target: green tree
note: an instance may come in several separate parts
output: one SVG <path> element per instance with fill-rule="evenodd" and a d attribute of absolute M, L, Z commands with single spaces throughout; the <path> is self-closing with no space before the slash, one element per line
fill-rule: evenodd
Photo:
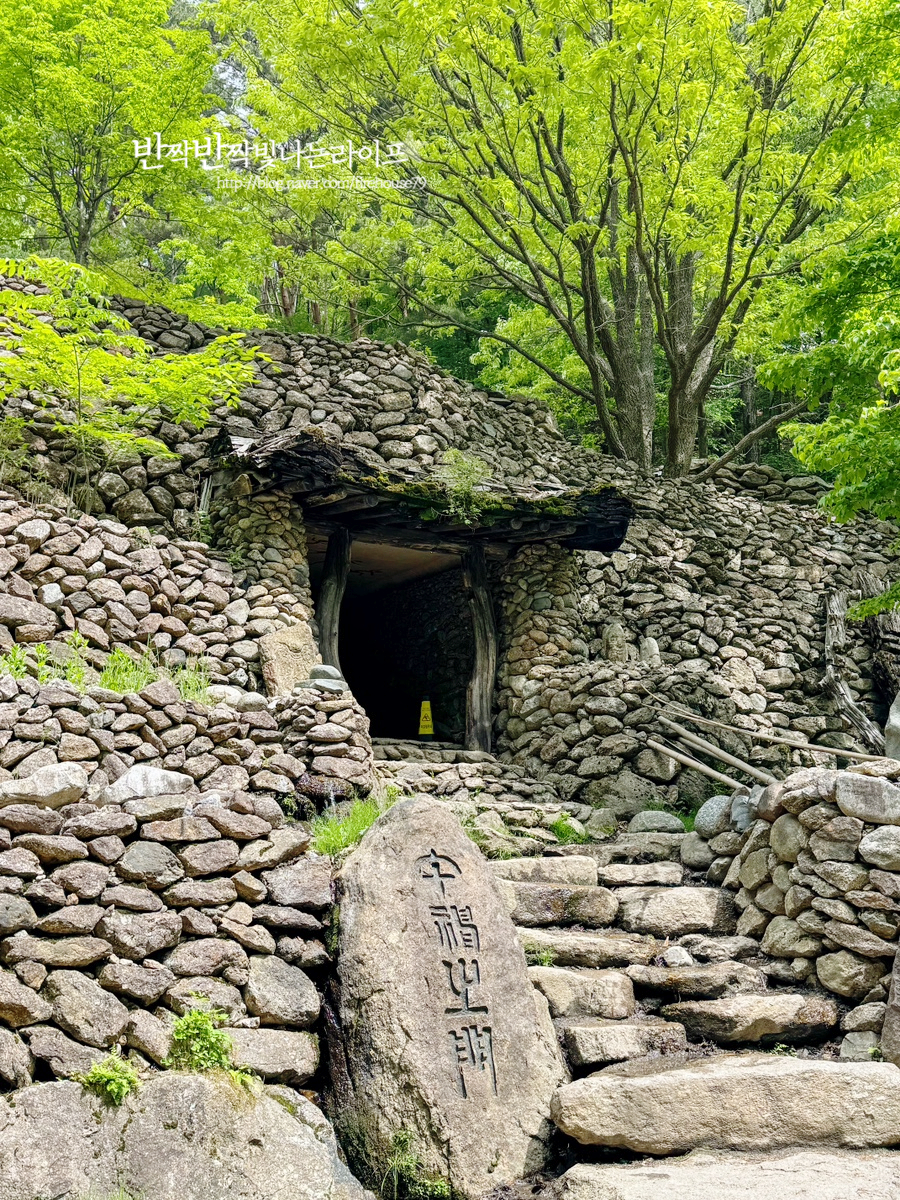
<path fill-rule="evenodd" d="M 63 434 L 75 453 L 75 484 L 87 486 L 97 465 L 125 450 L 168 456 L 171 452 L 147 431 L 162 418 L 201 427 L 208 422 L 214 405 L 236 403 L 243 389 L 253 380 L 256 351 L 243 345 L 240 334 L 219 337 L 201 351 L 188 354 L 156 355 L 152 346 L 132 333 L 127 321 L 108 309 L 98 290 L 100 281 L 80 266 L 62 261 L 33 258 L 24 262 L 0 262 L 0 273 L 44 284 L 49 294 L 38 296 L 10 288 L 0 289 L 0 401 L 23 390 L 47 404 L 57 416 L 57 431 Z"/>
<path fill-rule="evenodd" d="M 425 189 L 379 193 L 369 210 L 391 233 L 380 245 L 371 221 L 349 220 L 327 247 L 331 260 L 384 281 L 437 324 L 453 324 L 490 337 L 537 367 L 562 391 L 593 408 L 608 451 L 649 465 L 659 389 L 665 393 L 668 473 L 687 471 L 710 388 L 734 352 L 750 308 L 772 279 L 787 275 L 827 237 L 841 239 L 896 203 L 876 177 L 893 163 L 895 22 L 887 0 L 757 0 L 747 7 L 728 0 L 609 0 L 600 7 L 577 0 L 466 0 L 449 10 L 443 0 L 347 0 L 286 8 L 269 0 L 219 0 L 220 21 L 230 26 L 248 71 L 258 70 L 249 94 L 256 105 L 322 142 L 402 142 L 414 147 L 419 158 L 394 172 L 425 177 Z M 487 330 L 457 316 L 461 290 L 514 293 L 561 331 L 574 356 L 561 355 L 552 337 L 534 340 L 507 325 Z"/>
<path fill-rule="evenodd" d="M 199 117 L 210 108 L 211 96 L 203 94 L 211 79 L 215 59 L 206 30 L 169 27 L 166 0 L 42 0 L 6 5 L 0 9 L 0 211 L 5 219 L 6 237 L 12 244 L 67 255 L 82 265 L 94 261 L 103 235 L 124 234 L 134 211 L 165 207 L 168 193 L 186 183 L 186 170 L 170 162 L 164 170 L 144 169 L 135 155 L 133 142 L 159 132 L 167 144 L 200 134 Z"/>
<path fill-rule="evenodd" d="M 783 349 L 764 367 L 764 379 L 807 400 L 823 414 L 809 423 L 782 425 L 781 433 L 792 439 L 794 455 L 809 469 L 828 475 L 834 483 L 822 504 L 838 521 L 847 521 L 864 512 L 888 520 L 900 518 L 900 239 L 895 225 L 848 251 L 830 255 L 788 308 L 776 331 L 784 340 Z M 855 616 L 869 615 L 900 605 L 900 583 L 895 583 L 887 592 L 860 605 Z"/>

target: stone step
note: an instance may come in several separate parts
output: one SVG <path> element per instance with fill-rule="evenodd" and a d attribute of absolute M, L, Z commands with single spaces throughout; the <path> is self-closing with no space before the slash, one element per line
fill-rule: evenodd
<path fill-rule="evenodd" d="M 806 1042 L 825 1038 L 837 1027 L 840 1015 L 836 1001 L 824 995 L 775 992 L 766 994 L 741 994 L 710 1000 L 681 1001 L 661 1008 L 661 1016 L 682 1023 L 691 1038 L 698 1040 L 710 1039 L 718 1044 L 745 1043 L 768 1044 Z"/>
<path fill-rule="evenodd" d="M 684 1158 L 619 1165 L 577 1164 L 562 1176 L 560 1194 L 571 1200 L 723 1200 L 724 1196 L 739 1200 L 887 1200 L 900 1194 L 900 1155 L 892 1151 L 844 1151 L 833 1149 L 790 1149 L 763 1154 L 722 1151 L 697 1151 Z"/>
<path fill-rule="evenodd" d="M 490 860 L 488 865 L 497 876 L 507 881 L 557 884 L 575 886 L 596 886 L 598 881 L 598 867 L 595 859 L 586 855 L 569 855 L 557 857 L 520 857 L 501 860 Z"/>
<path fill-rule="evenodd" d="M 566 1022 L 563 1026 L 563 1038 L 570 1064 L 575 1068 L 594 1067 L 650 1055 L 662 1055 L 684 1053 L 688 1047 L 685 1027 L 676 1021 L 647 1017 L 633 1019 Z"/>
<path fill-rule="evenodd" d="M 622 1147 L 645 1154 L 672 1155 L 700 1148 L 765 1151 L 795 1146 L 861 1147 L 894 1145 L 900 1142 L 900 1068 L 888 1063 L 847 1063 L 762 1054 L 720 1055 L 669 1068 L 664 1058 L 652 1060 L 637 1074 L 634 1063 L 615 1066 L 558 1088 L 551 1103 L 551 1116 L 561 1130 L 584 1144 Z"/>
<path fill-rule="evenodd" d="M 766 977 L 763 972 L 748 964 L 732 961 L 669 967 L 649 965 L 649 959 L 642 963 L 636 962 L 626 967 L 626 973 L 639 991 L 702 999 L 714 999 L 728 995 L 763 992 L 766 987 Z M 546 935 L 546 931 L 522 931 L 532 937 Z M 571 933 L 569 937 L 579 936 Z"/>
<path fill-rule="evenodd" d="M 736 912 L 731 894 L 718 888 L 706 887 L 623 887 L 614 890 L 620 906 L 618 922 L 628 932 L 651 934 L 659 937 L 676 938 L 689 933 L 733 934 L 736 927 Z"/>
<path fill-rule="evenodd" d="M 598 883 L 611 887 L 636 886 L 679 886 L 683 883 L 684 867 L 679 863 L 668 861 L 636 864 L 630 863 L 610 863 L 598 867 Z"/>
<path fill-rule="evenodd" d="M 426 741 L 417 739 L 411 739 L 384 737 L 371 737 L 372 747 L 396 747 L 400 749 L 419 748 L 423 749 L 458 750 L 464 750 L 462 744 L 445 741 L 433 740 Z"/>
<path fill-rule="evenodd" d="M 534 966 L 527 969 L 533 984 L 547 999 L 552 1018 L 599 1017 L 618 1020 L 632 1016 L 636 1007 L 632 982 L 624 972 L 615 970 Z"/>
<path fill-rule="evenodd" d="M 545 955 L 548 965 L 599 968 L 649 964 L 659 955 L 663 947 L 656 939 L 613 930 L 593 933 L 571 932 L 565 930 L 517 927 L 517 933 L 528 958 L 535 959 Z"/>
<path fill-rule="evenodd" d="M 495 762 L 493 756 L 482 751 L 474 751 L 442 743 L 383 743 L 372 746 L 375 761 L 386 762 L 476 763 Z"/>
<path fill-rule="evenodd" d="M 609 926 L 616 917 L 619 905 L 614 893 L 606 888 L 594 886 L 577 886 L 536 882 L 517 882 L 498 879 L 499 890 L 514 922 L 520 926 L 532 927 L 576 924 L 592 928 Z"/>
<path fill-rule="evenodd" d="M 680 862 L 681 847 L 686 834 L 658 832 L 621 833 L 609 846 L 611 861 L 622 862 L 650 862 L 673 861 Z"/>

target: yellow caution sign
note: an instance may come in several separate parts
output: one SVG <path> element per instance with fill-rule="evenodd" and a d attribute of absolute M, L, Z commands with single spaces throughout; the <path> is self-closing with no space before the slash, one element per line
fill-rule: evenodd
<path fill-rule="evenodd" d="M 419 736 L 422 738 L 432 738 L 434 733 L 432 713 L 430 699 L 426 697 L 422 700 L 420 712 L 419 729 Z"/>

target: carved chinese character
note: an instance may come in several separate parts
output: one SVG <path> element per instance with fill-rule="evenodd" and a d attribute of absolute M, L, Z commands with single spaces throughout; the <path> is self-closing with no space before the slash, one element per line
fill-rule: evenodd
<path fill-rule="evenodd" d="M 443 964 L 448 973 L 449 986 L 459 1001 L 459 1006 L 445 1008 L 445 1014 L 466 1014 L 470 1013 L 487 1014 L 488 1010 L 487 1006 L 473 1003 L 471 991 L 480 985 L 480 965 L 477 959 L 460 958 L 454 961 L 444 960 Z"/>
<path fill-rule="evenodd" d="M 457 863 L 449 857 L 438 854 L 433 848 L 429 854 L 418 859 L 416 865 L 421 878 L 435 882 L 439 885 L 441 896 L 446 895 L 446 885 L 449 881 L 457 879 L 461 874 L 461 870 Z"/>
<path fill-rule="evenodd" d="M 469 1097 L 466 1072 L 482 1072 L 488 1075 L 494 1095 L 497 1095 L 497 1076 L 493 1053 L 491 1026 L 474 1024 L 448 1032 L 455 1057 L 458 1088 L 464 1099 Z"/>
<path fill-rule="evenodd" d="M 451 905 L 431 905 L 430 911 L 439 935 L 442 949 L 450 950 L 465 949 L 480 950 L 479 930 L 473 920 L 471 907 Z"/>

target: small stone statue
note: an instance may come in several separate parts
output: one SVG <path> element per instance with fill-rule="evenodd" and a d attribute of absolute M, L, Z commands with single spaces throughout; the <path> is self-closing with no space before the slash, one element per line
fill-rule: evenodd
<path fill-rule="evenodd" d="M 641 640 L 639 650 L 639 656 L 642 663 L 651 668 L 657 668 L 661 666 L 661 653 L 657 640 L 650 635 Z"/>
<path fill-rule="evenodd" d="M 604 659 L 610 663 L 625 664 L 629 658 L 629 648 L 624 628 L 619 622 L 613 622 L 605 627 L 602 640 L 602 654 Z"/>

